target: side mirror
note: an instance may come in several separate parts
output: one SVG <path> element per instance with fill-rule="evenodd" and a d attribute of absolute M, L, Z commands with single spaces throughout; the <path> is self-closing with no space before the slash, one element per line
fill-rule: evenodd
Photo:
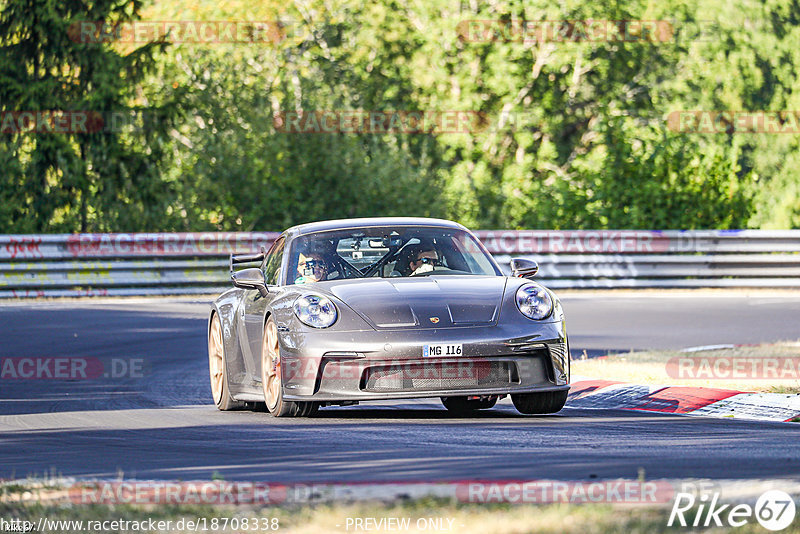
<path fill-rule="evenodd" d="M 268 293 L 266 282 L 263 272 L 258 268 L 246 268 L 231 274 L 231 278 L 234 286 L 243 289 L 257 289 L 262 296 L 266 296 Z"/>
<path fill-rule="evenodd" d="M 534 260 L 522 258 L 515 258 L 511 260 L 512 277 L 531 278 L 537 274 L 539 269 L 538 263 Z"/>

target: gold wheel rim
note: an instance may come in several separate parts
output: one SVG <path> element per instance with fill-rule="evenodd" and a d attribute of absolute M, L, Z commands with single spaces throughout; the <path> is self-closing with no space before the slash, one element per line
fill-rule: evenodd
<path fill-rule="evenodd" d="M 277 406 L 281 397 L 281 377 L 280 354 L 277 330 L 274 321 L 270 320 L 266 325 L 262 345 L 262 384 L 264 391 L 265 401 L 267 406 L 270 410 L 274 410 Z"/>
<path fill-rule="evenodd" d="M 209 339 L 209 363 L 210 379 L 213 399 L 216 404 L 220 404 L 222 398 L 224 374 L 224 356 L 222 338 L 219 318 L 217 314 L 214 314 L 211 325 Z"/>

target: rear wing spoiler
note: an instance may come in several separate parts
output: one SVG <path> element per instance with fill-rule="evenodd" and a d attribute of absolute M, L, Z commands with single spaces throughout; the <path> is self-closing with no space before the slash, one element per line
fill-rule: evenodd
<path fill-rule="evenodd" d="M 260 268 L 263 269 L 266 263 L 267 251 L 265 246 L 261 246 L 260 252 L 256 253 L 238 254 L 234 253 L 230 255 L 229 269 L 231 274 L 234 272 L 234 266 L 247 263 L 260 262 Z"/>

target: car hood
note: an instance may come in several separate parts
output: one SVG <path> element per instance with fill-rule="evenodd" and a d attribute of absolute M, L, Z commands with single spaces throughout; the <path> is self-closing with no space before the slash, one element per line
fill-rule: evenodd
<path fill-rule="evenodd" d="M 507 278 L 499 276 L 442 276 L 436 277 L 385 279 L 360 279 L 326 283 L 328 291 L 347 305 L 378 329 L 395 328 L 441 328 L 496 324 Z"/>

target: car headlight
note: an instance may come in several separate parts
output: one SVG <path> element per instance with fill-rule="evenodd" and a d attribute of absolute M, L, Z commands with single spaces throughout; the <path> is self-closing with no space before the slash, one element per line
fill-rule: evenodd
<path fill-rule="evenodd" d="M 531 319 L 540 320 L 547 318 L 553 310 L 553 301 L 549 294 L 543 287 L 536 284 L 526 284 L 519 288 L 516 293 L 516 303 L 519 310 L 522 314 Z"/>
<path fill-rule="evenodd" d="M 296 299 L 293 306 L 295 314 L 300 321 L 309 326 L 316 328 L 326 328 L 334 324 L 337 318 L 337 311 L 335 305 L 327 297 L 316 295 L 306 295 Z"/>

